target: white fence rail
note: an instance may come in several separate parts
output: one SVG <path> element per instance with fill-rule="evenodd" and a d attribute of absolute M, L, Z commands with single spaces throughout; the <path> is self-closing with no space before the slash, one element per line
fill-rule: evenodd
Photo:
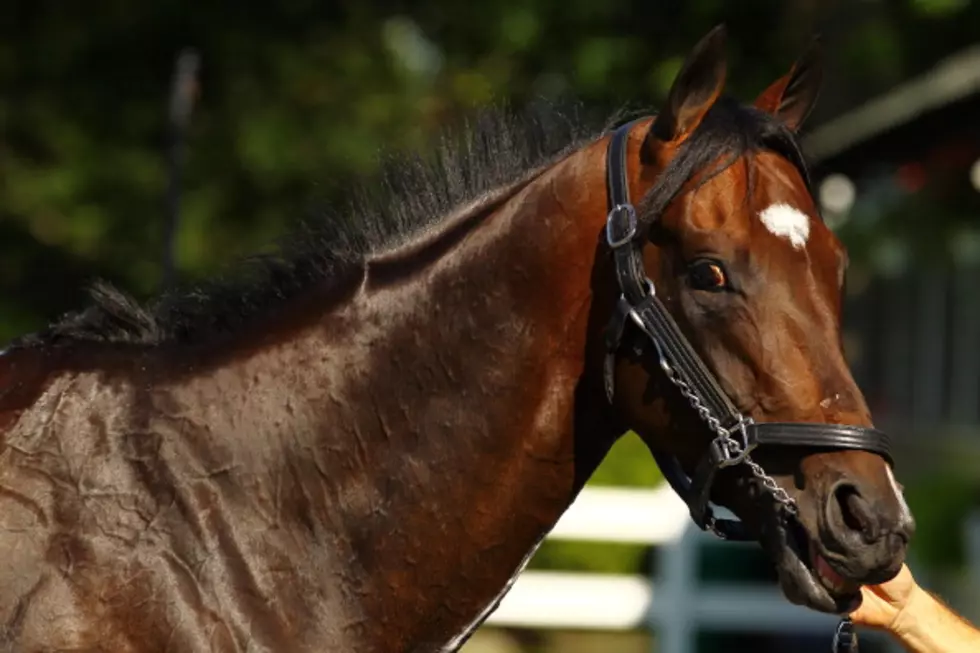
<path fill-rule="evenodd" d="M 621 575 L 543 571 L 525 571 L 486 623 L 491 626 L 543 629 L 586 629 L 619 630 L 649 627 L 658 633 L 657 653 L 693 653 L 695 635 L 700 628 L 732 632 L 819 633 L 831 636 L 838 619 L 790 604 L 775 587 L 723 586 L 698 587 L 697 550 L 710 538 L 691 525 L 685 504 L 666 486 L 651 490 L 587 487 L 550 533 L 549 539 L 641 543 L 658 547 L 660 575 L 652 579 L 641 575 Z M 722 546 L 740 546 L 732 542 Z"/>
<path fill-rule="evenodd" d="M 486 622 L 493 625 L 530 628 L 623 630 L 643 627 L 647 622 L 653 592 L 649 579 L 643 576 L 593 574 L 540 571 L 526 571 Z"/>
<path fill-rule="evenodd" d="M 653 602 L 653 586 L 648 577 L 598 574 L 525 571 L 487 622 L 492 625 L 537 628 L 630 629 L 647 625 Z M 666 486 L 650 490 L 594 487 L 586 487 L 549 534 L 549 540 L 601 541 L 660 545 L 681 540 L 688 518 L 687 506 Z"/>
<path fill-rule="evenodd" d="M 586 487 L 549 534 L 549 539 L 631 543 L 657 545 L 680 540 L 689 520 L 687 507 L 666 484 L 654 489 L 615 488 L 609 487 Z"/>

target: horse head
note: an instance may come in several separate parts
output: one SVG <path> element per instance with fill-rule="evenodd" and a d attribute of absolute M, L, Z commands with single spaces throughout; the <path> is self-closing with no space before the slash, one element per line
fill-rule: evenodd
<path fill-rule="evenodd" d="M 596 275 L 594 291 L 614 317 L 602 337 L 607 339 L 606 388 L 624 426 L 638 433 L 658 459 L 666 477 L 689 503 L 695 522 L 726 537 L 759 539 L 776 566 L 783 589 L 789 600 L 828 612 L 846 612 L 859 597 L 859 585 L 885 581 L 899 571 L 914 524 L 892 472 L 887 436 L 873 428 L 869 408 L 847 365 L 841 339 L 841 295 L 847 260 L 846 250 L 820 217 L 796 134 L 817 98 L 820 76 L 816 46 L 811 48 L 786 75 L 775 81 L 749 106 L 722 95 L 726 76 L 723 28 L 716 28 L 695 47 L 674 82 L 660 115 L 622 126 L 609 144 L 608 179 L 610 205 L 602 272 Z M 708 500 L 727 506 L 742 523 L 715 521 Z M 641 197 L 634 208 L 628 197 Z"/>

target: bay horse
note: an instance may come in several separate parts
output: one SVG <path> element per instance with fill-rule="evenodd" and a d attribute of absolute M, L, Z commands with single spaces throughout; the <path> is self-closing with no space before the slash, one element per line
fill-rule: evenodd
<path fill-rule="evenodd" d="M 860 584 L 885 581 L 901 566 L 914 523 L 893 476 L 886 435 L 877 431 L 842 354 L 839 315 L 846 251 L 819 217 L 795 133 L 815 102 L 820 74 L 814 49 L 748 106 L 725 96 L 724 28 L 718 27 L 697 44 L 680 71 L 659 114 L 593 131 L 548 112 L 533 121 L 492 109 L 435 157 L 408 159 L 349 211 L 308 227 L 274 254 L 253 259 L 235 273 L 140 304 L 107 285 L 96 286 L 92 305 L 10 345 L 0 362 L 0 651 L 35 652 L 275 651 L 420 652 L 456 650 L 491 611 L 618 437 L 632 429 L 645 441 L 703 529 L 759 541 L 772 560 L 789 601 L 838 614 L 853 608 Z M 728 506 L 740 522 L 715 520 L 711 504 Z"/>

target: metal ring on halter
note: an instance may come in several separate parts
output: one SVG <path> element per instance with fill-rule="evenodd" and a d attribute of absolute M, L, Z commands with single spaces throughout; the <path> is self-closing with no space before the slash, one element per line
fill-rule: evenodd
<path fill-rule="evenodd" d="M 727 460 L 722 462 L 719 466 L 724 467 L 734 466 L 745 461 L 756 447 L 757 445 L 749 442 L 748 427 L 755 423 L 752 418 L 743 416 L 737 424 L 727 430 L 725 439 L 736 445 L 738 454 Z M 742 435 L 741 441 L 731 436 L 739 431 Z"/>
<path fill-rule="evenodd" d="M 647 328 L 645 323 L 639 315 L 635 306 L 630 306 L 628 313 L 628 315 L 637 327 L 652 337 L 654 336 Z M 653 281 L 648 278 L 644 278 L 644 284 L 646 287 L 648 297 L 656 297 L 656 287 Z M 620 296 L 621 301 L 626 301 L 625 295 Z"/>
<path fill-rule="evenodd" d="M 735 466 L 744 462 L 748 457 L 748 453 L 741 449 L 740 445 L 733 439 L 729 436 L 718 436 L 715 440 L 719 447 L 726 457 L 717 461 L 717 468 L 722 469 Z"/>
<path fill-rule="evenodd" d="M 661 344 L 658 335 L 648 330 L 647 326 L 637 313 L 635 308 L 630 308 L 627 314 L 638 328 L 649 337 L 656 350 L 659 365 L 664 372 L 670 377 L 673 373 L 673 369 Z M 648 290 L 649 296 L 656 296 L 656 289 L 654 283 L 647 277 L 645 281 Z"/>
<path fill-rule="evenodd" d="M 726 534 L 717 526 L 717 518 L 713 514 L 709 514 L 705 522 L 705 528 L 721 540 L 727 540 L 728 538 Z"/>
<path fill-rule="evenodd" d="M 858 653 L 857 646 L 857 639 L 856 634 L 853 628 L 853 623 L 850 618 L 845 617 L 840 622 L 836 628 L 832 644 L 832 653 Z"/>

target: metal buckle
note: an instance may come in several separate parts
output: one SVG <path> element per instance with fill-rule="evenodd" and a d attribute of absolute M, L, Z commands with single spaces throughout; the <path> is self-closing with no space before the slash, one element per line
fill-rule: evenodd
<path fill-rule="evenodd" d="M 630 242 L 637 232 L 638 225 L 636 211 L 632 204 L 627 203 L 625 204 L 619 204 L 612 208 L 607 215 L 606 232 L 607 243 L 612 249 L 616 249 Z M 619 226 L 616 219 L 623 212 L 625 212 L 626 218 L 626 230 L 624 235 L 616 237 L 614 233 L 614 228 Z"/>

